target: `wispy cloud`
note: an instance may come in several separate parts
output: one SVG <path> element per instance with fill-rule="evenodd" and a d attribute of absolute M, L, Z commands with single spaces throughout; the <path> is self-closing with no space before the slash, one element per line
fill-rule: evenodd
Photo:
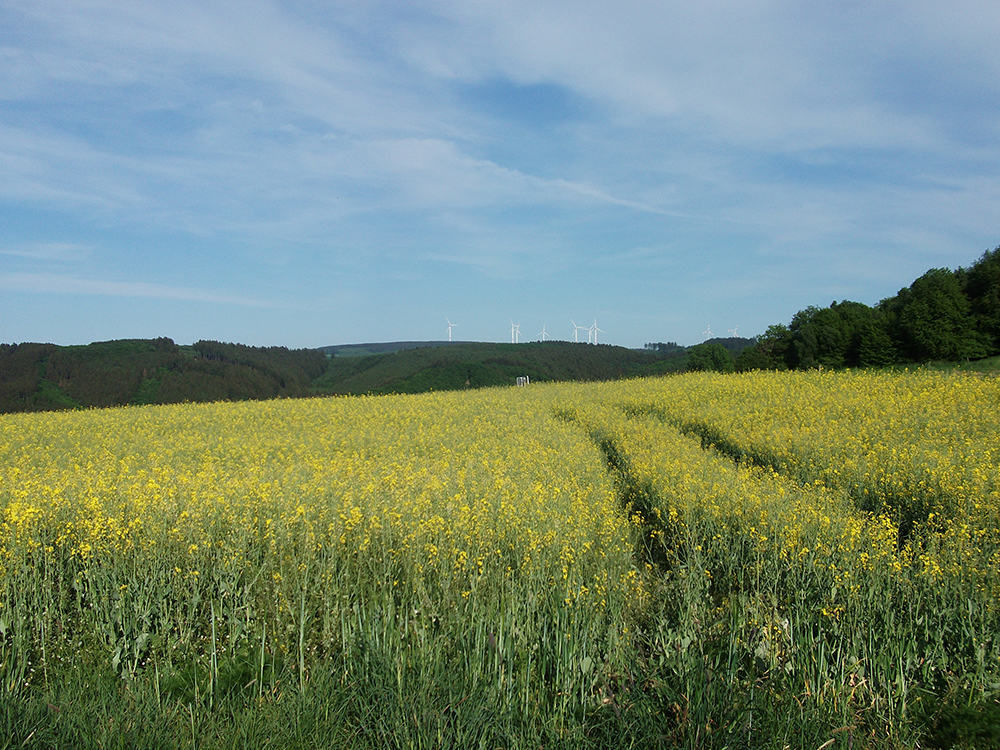
<path fill-rule="evenodd" d="M 74 262 L 85 260 L 92 254 L 93 246 L 68 243 L 54 243 L 37 243 L 11 247 L 0 247 L 0 255 L 4 255 L 39 261 Z"/>
<path fill-rule="evenodd" d="M 0 10 L 0 205 L 0 257 L 7 258 L 3 286 L 28 292 L 211 301 L 265 311 L 270 297 L 294 308 L 304 288 L 315 298 L 399 283 L 400 294 L 378 301 L 402 309 L 429 304 L 420 289 L 437 284 L 460 300 L 458 288 L 519 281 L 526 306 L 537 294 L 524 280 L 549 283 L 553 301 L 589 297 L 639 313 L 661 303 L 650 281 L 659 273 L 680 310 L 688 300 L 694 318 L 719 289 L 760 289 L 761 314 L 783 319 L 800 302 L 787 288 L 855 290 L 860 297 L 881 295 L 894 268 L 906 283 L 914 268 L 967 262 L 995 241 L 1000 219 L 1000 21 L 993 0 L 969 0 L 948 8 L 932 2 L 804 5 L 787 0 L 607 2 L 422 0 L 404 5 L 368 0 L 338 6 L 266 0 L 121 4 L 112 0 L 37 0 Z M 677 332 L 636 334 L 637 340 L 685 339 Z M 597 264 L 606 269 L 600 285 L 579 269 Z M 198 282 L 184 280 L 184 268 L 201 272 Z"/>
<path fill-rule="evenodd" d="M 190 287 L 179 287 L 147 282 L 128 282 L 94 279 L 62 274 L 36 273 L 0 273 L 0 289 L 11 292 L 24 293 L 71 295 L 93 295 L 115 297 L 126 297 L 208 303 L 258 308 L 274 308 L 285 306 L 268 301 L 238 296 L 216 291 Z"/>

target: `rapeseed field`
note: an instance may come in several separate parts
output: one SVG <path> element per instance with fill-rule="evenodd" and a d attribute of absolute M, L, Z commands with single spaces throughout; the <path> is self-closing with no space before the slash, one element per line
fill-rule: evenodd
<path fill-rule="evenodd" d="M 320 743 L 351 747 L 835 747 L 982 746 L 998 721 L 1000 679 L 1000 381 L 934 373 L 813 372 L 683 376 L 587 385 L 542 385 L 454 393 L 127 408 L 0 416 L 0 730 L 17 746 L 311 746 Z"/>

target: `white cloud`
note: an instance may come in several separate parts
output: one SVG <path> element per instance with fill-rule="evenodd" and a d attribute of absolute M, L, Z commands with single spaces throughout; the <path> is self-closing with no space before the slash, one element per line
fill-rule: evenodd
<path fill-rule="evenodd" d="M 0 247 L 0 255 L 7 255 L 31 260 L 42 261 L 71 262 L 81 261 L 89 258 L 93 250 L 92 246 L 70 243 L 54 243 L 36 243 L 13 247 Z"/>
<path fill-rule="evenodd" d="M 12 22 L 0 31 L 0 210 L 11 216 L 33 211 L 34 232 L 0 226 L 0 253 L 25 270 L 61 270 L 42 264 L 88 260 L 78 276 L 5 275 L 6 288 L 257 304 L 226 279 L 232 257 L 248 258 L 246 276 L 280 274 L 286 289 L 315 283 L 317 259 L 368 276 L 373 288 L 404 261 L 415 286 L 447 265 L 492 279 L 524 278 L 524 259 L 531 256 L 535 276 L 560 280 L 575 260 L 624 259 L 622 267 L 607 263 L 607 277 L 627 289 L 638 267 L 676 276 L 698 258 L 750 257 L 769 265 L 752 279 L 764 298 L 781 295 L 796 275 L 812 287 L 850 282 L 851 263 L 870 261 L 863 278 L 882 285 L 894 266 L 907 283 L 906 249 L 923 266 L 967 263 L 989 243 L 1000 218 L 1000 45 L 1000 17 L 993 2 L 834 4 L 769 0 L 653 2 L 426 0 L 408 4 L 364 1 L 338 7 L 261 0 L 123 4 L 110 0 L 38 0 L 2 12 Z M 565 94 L 577 111 L 564 121 L 509 117 L 519 100 L 492 109 L 473 99 L 499 80 L 499 91 L 529 88 Z M 177 286 L 99 281 L 125 252 L 86 253 L 84 241 L 103 248 L 133 244 L 150 259 L 115 273 L 179 282 Z M 202 267 L 218 292 L 189 288 L 171 265 L 177 255 L 209 255 Z M 720 262 L 711 281 L 688 271 L 701 296 L 747 277 L 746 265 Z"/>
<path fill-rule="evenodd" d="M 125 282 L 94 279 L 65 274 L 37 273 L 0 273 L 0 290 L 18 293 L 55 294 L 73 294 L 199 302 L 262 308 L 281 307 L 272 302 L 198 288 L 173 286 L 146 282 Z"/>

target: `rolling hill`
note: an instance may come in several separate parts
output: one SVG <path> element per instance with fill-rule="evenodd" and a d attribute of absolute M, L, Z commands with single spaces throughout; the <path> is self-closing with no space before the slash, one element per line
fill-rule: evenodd
<path fill-rule="evenodd" d="M 607 345 L 592 345 L 558 341 L 518 344 L 455 343 L 432 347 L 413 348 L 380 355 L 332 359 L 324 373 L 312 383 L 317 392 L 336 394 L 379 393 L 407 393 L 493 386 L 513 385 L 518 377 L 526 376 L 532 381 L 607 380 L 673 371 L 683 368 L 684 356 L 661 357 L 651 352 Z"/>
<path fill-rule="evenodd" d="M 76 346 L 31 343 L 0 345 L 0 413 L 114 406 L 337 395 L 404 393 L 511 385 L 524 375 L 532 381 L 606 380 L 678 371 L 687 363 L 683 349 L 669 354 L 611 346 L 548 341 L 513 345 L 460 342 L 403 342 L 350 345 L 293 350 L 282 347 L 255 347 L 201 340 L 190 346 L 178 346 L 169 337 L 149 340 L 119 340 Z"/>

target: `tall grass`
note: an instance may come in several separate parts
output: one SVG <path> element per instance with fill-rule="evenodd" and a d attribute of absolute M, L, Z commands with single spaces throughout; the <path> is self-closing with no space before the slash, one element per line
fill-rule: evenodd
<path fill-rule="evenodd" d="M 621 635 L 634 571 L 627 524 L 595 447 L 573 429 L 548 415 L 550 396 L 492 392 L 471 400 L 460 395 L 112 410 L 74 415 L 34 415 L 4 420 L 4 495 L 0 674 L 7 700 L 29 707 L 48 690 L 62 690 L 67 668 L 81 663 L 119 677 L 121 689 L 175 710 L 177 737 L 197 742 L 199 722 L 229 705 L 312 701 L 315 690 L 337 704 L 344 739 L 364 745 L 426 746 L 447 735 L 455 742 L 513 744 L 579 734 L 601 702 L 594 686 L 621 656 Z"/>
<path fill-rule="evenodd" d="M 0 418 L 0 732 L 13 746 L 312 746 L 321 743 L 357 747 L 903 747 L 937 742 L 981 746 L 992 725 L 998 679 L 997 544 L 991 504 L 996 484 L 991 385 L 912 374 L 835 377 L 788 374 L 721 378 L 701 377 L 420 396 L 135 408 Z M 924 481 L 929 512 L 900 535 L 900 492 L 890 502 L 865 505 L 862 479 L 877 466 L 882 487 Z"/>

